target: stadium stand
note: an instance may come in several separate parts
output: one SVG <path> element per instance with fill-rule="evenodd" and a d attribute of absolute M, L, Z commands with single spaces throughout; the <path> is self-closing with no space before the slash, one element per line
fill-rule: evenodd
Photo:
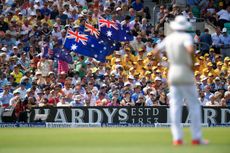
<path fill-rule="evenodd" d="M 154 106 L 169 105 L 168 101 L 169 97 L 167 82 L 168 60 L 164 52 L 160 55 L 160 59 L 152 55 L 152 51 L 155 45 L 162 41 L 170 32 L 167 24 L 177 15 L 182 14 L 187 17 L 194 27 L 190 31 L 196 40 L 196 49 L 195 56 L 196 62 L 194 66 L 197 85 L 200 95 L 201 105 L 206 106 L 206 105 L 227 107 L 230 106 L 230 54 L 230 7 L 227 1 L 212 0 L 208 1 L 192 0 L 188 1 L 187 5 L 180 6 L 178 1 L 151 1 L 131 0 L 39 0 L 32 1 L 28 0 L 20 1 L 14 0 L 0 2 L 0 105 L 1 108 L 14 107 L 16 116 L 19 117 L 21 112 L 29 111 L 32 107 L 87 106 Z M 71 29 L 79 28 L 87 22 L 97 27 L 99 15 L 109 20 L 115 19 L 117 22 L 127 24 L 135 40 L 121 42 L 120 48 L 107 57 L 106 62 L 102 63 L 93 58 L 71 52 L 70 55 L 73 62 L 69 64 L 61 53 L 51 59 L 44 55 L 45 51 L 50 55 L 56 54 L 55 47 L 62 51 L 67 31 Z M 215 28 L 209 28 L 209 35 L 212 39 L 210 45 L 200 39 L 204 35 L 204 31 L 211 22 Z M 220 29 L 220 33 L 215 37 L 210 36 L 216 33 L 215 29 L 223 24 L 223 28 Z M 205 54 L 201 54 L 202 46 L 206 45 L 208 49 Z M 221 52 L 217 52 L 213 42 L 217 42 Z M 196 30 L 200 30 L 201 35 L 196 35 Z M 223 21 L 223 15 L 228 15 Z"/>

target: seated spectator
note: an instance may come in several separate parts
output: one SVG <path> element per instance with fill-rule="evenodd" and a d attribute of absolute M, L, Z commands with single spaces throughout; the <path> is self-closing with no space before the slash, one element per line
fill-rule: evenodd
<path fill-rule="evenodd" d="M 212 95 L 208 98 L 211 100 L 207 102 L 206 105 L 207 106 L 219 106 L 219 103 L 215 100 L 215 96 L 213 95 Z"/>
<path fill-rule="evenodd" d="M 57 103 L 57 107 L 70 107 L 71 106 L 70 103 L 67 102 L 67 98 L 65 96 L 61 96 L 60 99 L 61 100 Z"/>
<path fill-rule="evenodd" d="M 135 106 L 146 106 L 146 101 L 144 96 L 143 95 L 139 95 L 137 100 L 135 104 Z"/>
<path fill-rule="evenodd" d="M 11 84 L 9 83 L 5 83 L 7 84 L 3 85 L 3 91 L 4 92 L 0 93 L 0 106 L 4 108 L 8 107 L 10 103 L 10 101 L 13 96 L 10 92 L 10 90 Z"/>
<path fill-rule="evenodd" d="M 146 100 L 146 104 L 144 105 L 149 106 L 156 106 L 160 105 L 158 104 L 156 92 L 152 91 L 149 93 L 149 96 Z"/>
<path fill-rule="evenodd" d="M 225 23 L 230 22 L 230 5 L 226 5 L 228 6 L 224 6 L 223 10 L 222 8 L 218 13 L 217 11 L 218 19 L 218 24 L 221 28 L 222 29 L 223 28 Z"/>
<path fill-rule="evenodd" d="M 77 95 L 75 96 L 74 97 L 72 102 L 70 102 L 71 107 L 72 106 L 73 107 L 84 106 L 84 102 L 85 104 L 84 100 L 83 100 L 81 95 Z"/>

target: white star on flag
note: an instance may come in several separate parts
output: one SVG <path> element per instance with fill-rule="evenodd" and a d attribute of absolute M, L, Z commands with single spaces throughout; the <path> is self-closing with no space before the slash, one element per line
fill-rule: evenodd
<path fill-rule="evenodd" d="M 111 37 L 112 36 L 112 32 L 111 31 L 107 31 L 107 33 L 106 33 L 108 37 Z"/>
<path fill-rule="evenodd" d="M 93 56 L 96 58 L 99 56 L 96 54 Z"/>
<path fill-rule="evenodd" d="M 95 47 L 93 43 L 91 46 L 91 47 Z"/>
<path fill-rule="evenodd" d="M 73 51 L 77 49 L 77 45 L 75 44 L 74 43 L 71 47 L 71 51 L 72 49 Z"/>
<path fill-rule="evenodd" d="M 106 50 L 108 48 L 105 47 L 102 49 Z"/>
<path fill-rule="evenodd" d="M 124 37 L 125 40 L 128 38 Z"/>

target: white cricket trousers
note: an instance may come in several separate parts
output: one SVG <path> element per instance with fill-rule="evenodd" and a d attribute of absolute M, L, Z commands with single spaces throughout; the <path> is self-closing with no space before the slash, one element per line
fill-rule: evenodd
<path fill-rule="evenodd" d="M 191 122 L 191 126 L 192 140 L 201 140 L 202 135 L 201 128 L 201 108 L 200 103 L 198 99 L 198 94 L 196 86 L 192 84 L 187 84 L 189 85 L 171 85 L 170 88 L 170 108 L 171 126 L 171 130 L 174 142 L 176 140 L 183 140 L 183 132 L 181 124 L 182 116 L 182 112 L 183 100 L 184 98 L 186 102 L 189 110 Z"/>

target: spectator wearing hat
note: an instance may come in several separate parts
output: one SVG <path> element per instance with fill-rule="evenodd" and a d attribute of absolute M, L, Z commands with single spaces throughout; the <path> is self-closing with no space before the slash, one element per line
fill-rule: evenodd
<path fill-rule="evenodd" d="M 139 95 L 144 95 L 142 91 L 141 85 L 140 82 L 136 82 L 134 85 L 134 92 L 131 97 L 133 103 L 136 103 L 138 99 Z"/>
<path fill-rule="evenodd" d="M 0 106 L 4 108 L 8 107 L 9 105 L 10 100 L 13 96 L 10 92 L 11 84 L 10 83 L 6 83 L 3 87 L 3 91 L 4 92 L 0 93 Z"/>
<path fill-rule="evenodd" d="M 23 82 L 21 83 L 20 83 L 18 88 L 16 89 L 15 90 L 15 91 L 20 93 L 20 99 L 24 100 L 23 99 L 25 98 L 27 90 L 25 86 L 27 85 Z"/>
<path fill-rule="evenodd" d="M 39 71 L 38 70 L 35 74 L 35 77 L 33 78 L 35 81 L 37 85 L 42 86 L 40 85 L 45 85 L 46 83 L 46 81 L 42 75 L 43 74 Z"/>
<path fill-rule="evenodd" d="M 11 98 L 9 102 L 9 106 L 11 106 L 15 107 L 17 102 L 18 99 L 19 101 L 20 97 L 20 92 L 16 91 L 13 92 L 13 97 Z"/>
<path fill-rule="evenodd" d="M 151 91 L 149 94 L 148 98 L 146 98 L 146 104 L 144 105 L 149 106 L 158 106 L 159 105 L 157 99 L 157 95 L 155 91 Z"/>
<path fill-rule="evenodd" d="M 67 102 L 67 100 L 65 96 L 61 96 L 60 99 L 61 100 L 57 103 L 57 107 L 70 107 L 71 106 L 69 102 Z"/>
<path fill-rule="evenodd" d="M 214 90 L 216 91 L 222 89 L 224 89 L 224 86 L 223 81 L 222 83 L 219 77 L 216 77 L 214 81 Z"/>
<path fill-rule="evenodd" d="M 222 31 L 223 34 L 222 34 L 220 38 L 221 42 L 221 54 L 223 59 L 226 57 L 230 57 L 230 52 L 229 54 L 230 50 L 230 36 L 227 32 L 227 28 L 223 28 Z M 230 5 L 229 8 L 230 10 Z"/>

